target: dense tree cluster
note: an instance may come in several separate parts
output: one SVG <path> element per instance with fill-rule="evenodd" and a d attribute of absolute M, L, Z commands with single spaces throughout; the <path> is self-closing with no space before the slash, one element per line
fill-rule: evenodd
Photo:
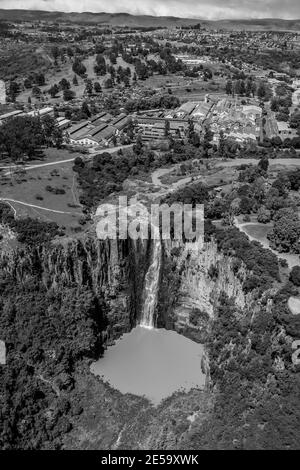
<path fill-rule="evenodd" d="M 59 147 L 62 142 L 62 134 L 55 121 L 51 116 L 47 116 L 43 120 L 38 117 L 18 116 L 16 118 L 10 119 L 0 127 L 0 155 L 4 156 L 8 156 L 10 160 L 15 161 L 25 156 L 29 158 L 33 158 L 42 145 L 48 145 L 52 144 Z"/>
<path fill-rule="evenodd" d="M 0 286 L 1 295 L 0 310 L 0 322 L 1 338 L 6 344 L 7 351 L 6 366 L 0 368 L 0 449 L 60 449 L 65 436 L 72 428 L 71 419 L 82 412 L 79 401 L 69 398 L 74 385 L 73 373 L 83 360 L 96 357 L 101 347 L 99 332 L 104 325 L 99 301 L 88 286 L 80 286 L 71 283 L 47 289 L 42 281 L 43 268 L 39 262 L 39 253 L 34 248 L 29 252 L 17 253 L 18 258 L 24 256 L 23 268 L 27 273 L 26 278 L 20 279 L 15 275 L 17 269 L 10 274 L 1 267 Z"/>
<path fill-rule="evenodd" d="M 300 324 L 296 317 L 289 314 L 286 305 L 288 297 L 294 290 L 288 285 L 277 294 L 272 311 L 261 304 L 254 313 L 252 309 L 240 312 L 233 300 L 221 293 L 215 319 L 212 324 L 208 346 L 210 361 L 210 373 L 215 392 L 215 401 L 208 418 L 193 426 L 187 434 L 185 441 L 185 449 L 299 449 L 299 433 L 300 409 L 297 396 L 300 384 L 299 368 L 292 363 L 291 335 L 298 337 Z"/>
<path fill-rule="evenodd" d="M 169 109 L 178 107 L 180 103 L 178 98 L 172 95 L 168 94 L 160 95 L 154 94 L 149 97 L 145 97 L 133 100 L 128 100 L 125 105 L 125 107 L 128 112 L 132 112 L 150 109 L 159 108 L 164 108 Z"/>
<path fill-rule="evenodd" d="M 55 236 L 64 234 L 62 231 L 55 222 L 44 222 L 31 218 L 23 218 L 15 219 L 11 208 L 6 203 L 0 203 L 0 222 L 8 225 L 17 235 L 17 240 L 21 243 L 28 245 L 35 246 L 49 243 Z"/>

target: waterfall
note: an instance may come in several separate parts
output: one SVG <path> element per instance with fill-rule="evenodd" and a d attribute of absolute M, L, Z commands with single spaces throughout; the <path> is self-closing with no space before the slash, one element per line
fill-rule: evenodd
<path fill-rule="evenodd" d="M 154 327 L 154 314 L 157 302 L 160 272 L 161 260 L 161 242 L 160 238 L 159 233 L 155 232 L 155 235 L 153 241 L 153 247 L 152 252 L 151 263 L 145 277 L 144 294 L 144 301 L 140 326 L 150 329 Z"/>

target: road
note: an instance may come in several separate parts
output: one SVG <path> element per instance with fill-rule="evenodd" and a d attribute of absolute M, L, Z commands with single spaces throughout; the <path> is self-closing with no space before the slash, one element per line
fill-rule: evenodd
<path fill-rule="evenodd" d="M 0 169 L 1 170 L 5 169 L 8 170 L 5 174 L 9 174 L 12 170 L 17 169 L 25 169 L 26 171 L 44 167 L 57 165 L 72 162 L 74 161 L 76 157 L 73 157 L 73 158 L 51 162 L 32 165 L 24 165 L 26 166 L 21 165 L 5 166 L 1 166 Z M 93 154 L 87 155 L 83 155 L 83 158 L 91 158 L 96 155 L 104 153 L 113 153 L 119 150 L 120 149 L 124 149 L 132 147 L 133 144 L 129 144 L 131 145 L 120 146 L 104 149 Z"/>

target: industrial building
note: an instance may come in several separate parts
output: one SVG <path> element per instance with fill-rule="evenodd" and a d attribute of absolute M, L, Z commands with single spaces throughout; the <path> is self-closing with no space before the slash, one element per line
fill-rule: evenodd
<path fill-rule="evenodd" d="M 157 117 L 139 116 L 136 119 L 136 123 L 139 130 L 144 141 L 161 140 L 166 139 L 166 126 L 169 122 L 169 127 L 168 131 L 170 135 L 174 138 L 184 138 L 188 129 L 189 124 L 189 120 L 185 119 L 170 119 Z"/>
<path fill-rule="evenodd" d="M 82 145 L 90 147 L 95 147 L 99 145 L 108 145 L 111 138 L 115 135 L 119 135 L 122 130 L 127 126 L 131 118 L 125 114 L 121 114 L 114 118 L 107 113 L 101 113 L 94 117 L 71 127 L 67 132 L 71 144 L 78 145 Z"/>

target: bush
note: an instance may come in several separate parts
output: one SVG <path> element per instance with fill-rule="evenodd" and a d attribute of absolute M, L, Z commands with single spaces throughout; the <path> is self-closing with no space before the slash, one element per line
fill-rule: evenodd
<path fill-rule="evenodd" d="M 257 216 L 257 221 L 260 223 L 265 223 L 263 224 L 270 222 L 271 218 L 271 212 L 263 206 L 261 206 L 258 211 Z"/>
<path fill-rule="evenodd" d="M 295 286 L 300 287 L 300 266 L 294 266 L 291 271 L 289 278 L 290 280 Z"/>
<path fill-rule="evenodd" d="M 53 187 L 49 185 L 47 185 L 45 189 L 47 191 L 57 195 L 61 194 L 65 194 L 65 190 L 62 188 Z"/>
<path fill-rule="evenodd" d="M 31 245 L 36 245 L 48 242 L 57 235 L 61 234 L 58 225 L 54 222 L 42 222 L 38 220 L 29 218 L 25 218 L 14 221 L 14 228 L 18 234 L 17 239 L 19 242 Z"/>

